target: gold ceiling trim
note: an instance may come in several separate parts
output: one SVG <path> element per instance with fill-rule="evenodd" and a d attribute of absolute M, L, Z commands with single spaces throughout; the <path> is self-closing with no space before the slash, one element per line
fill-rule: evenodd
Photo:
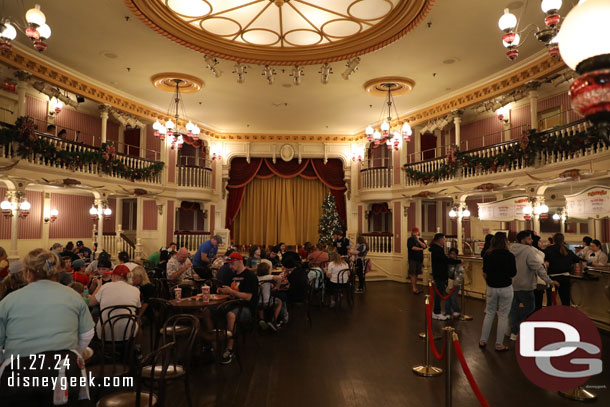
<path fill-rule="evenodd" d="M 388 45 L 405 35 L 425 19 L 436 0 L 400 0 L 391 11 L 374 23 L 365 19 L 354 17 L 349 10 L 344 20 L 371 27 L 335 41 L 322 29 L 318 30 L 303 14 L 296 10 L 292 2 L 282 2 L 279 13 L 282 14 L 281 7 L 289 7 L 311 24 L 311 28 L 292 31 L 311 31 L 320 35 L 321 39 L 317 45 L 296 46 L 284 37 L 291 31 L 279 32 L 277 40 L 267 45 L 248 44 L 245 37 L 242 42 L 233 40 L 247 31 L 260 30 L 241 26 L 237 32 L 222 36 L 204 30 L 201 24 L 212 15 L 188 19 L 175 13 L 165 4 L 158 0 L 123 0 L 127 7 L 151 29 L 179 44 L 197 51 L 218 57 L 243 63 L 267 65 L 310 65 L 344 60 L 375 51 Z M 328 10 L 316 5 L 312 6 L 328 13 Z M 280 41 L 288 46 L 272 46 Z M 298 0 L 308 7 L 312 7 L 311 3 Z M 329 42 L 319 45 L 322 38 Z M 228 19 L 219 13 L 218 19 Z M 248 2 L 248 4 L 261 2 L 262 0 Z M 266 7 L 277 7 L 271 3 Z M 349 8 L 360 2 L 357 0 Z"/>
<path fill-rule="evenodd" d="M 363 85 L 366 92 L 370 95 L 378 97 L 387 97 L 388 93 L 388 88 L 389 86 L 392 96 L 399 96 L 407 94 L 411 92 L 415 85 L 415 81 L 409 78 L 394 76 L 386 76 L 388 77 L 375 78 L 368 81 Z"/>
<path fill-rule="evenodd" d="M 347 143 L 355 141 L 358 136 L 350 135 L 332 135 L 310 134 L 276 134 L 254 133 L 242 133 L 220 134 L 217 133 L 210 137 L 210 138 L 217 141 L 242 142 L 291 142 L 314 143 Z"/>
<path fill-rule="evenodd" d="M 176 91 L 176 85 L 175 80 L 180 80 L 179 87 L 180 93 L 194 93 L 198 92 L 203 88 L 204 84 L 203 80 L 192 75 L 182 73 L 170 72 L 164 72 L 153 75 L 150 79 L 154 87 L 155 87 L 166 92 L 173 93 Z"/>

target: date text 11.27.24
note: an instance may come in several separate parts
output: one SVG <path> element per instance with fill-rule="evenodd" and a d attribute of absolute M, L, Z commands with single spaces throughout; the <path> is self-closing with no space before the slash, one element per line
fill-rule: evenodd
<path fill-rule="evenodd" d="M 54 360 L 50 360 L 45 363 L 46 354 L 32 354 L 27 356 L 11 355 L 10 366 L 11 370 L 28 370 L 32 371 L 51 370 L 59 370 L 63 367 L 70 369 L 70 359 L 60 354 L 52 355 Z"/>

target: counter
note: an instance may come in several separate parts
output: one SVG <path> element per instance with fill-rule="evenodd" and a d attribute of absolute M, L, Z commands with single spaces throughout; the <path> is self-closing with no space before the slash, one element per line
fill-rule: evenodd
<path fill-rule="evenodd" d="M 457 257 L 462 260 L 464 268 L 464 288 L 467 295 L 475 298 L 484 299 L 486 295 L 486 289 L 487 287 L 486 282 L 483 276 L 483 260 L 481 256 L 464 255 Z"/>
<path fill-rule="evenodd" d="M 593 280 L 582 276 L 572 275 L 571 298 L 573 306 L 583 312 L 597 324 L 601 329 L 610 330 L 610 267 L 587 267 L 586 272 Z"/>

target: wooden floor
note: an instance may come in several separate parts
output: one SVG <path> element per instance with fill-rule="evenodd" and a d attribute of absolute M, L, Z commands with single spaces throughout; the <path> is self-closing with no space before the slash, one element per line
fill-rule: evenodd
<path fill-rule="evenodd" d="M 273 407 L 362 406 L 444 406 L 444 376 L 436 378 L 421 378 L 412 374 L 412 367 L 423 362 L 423 342 L 418 336 L 424 325 L 423 295 L 415 296 L 410 293 L 408 285 L 389 282 L 369 283 L 366 294 L 358 295 L 353 310 L 313 309 L 313 327 L 305 327 L 304 319 L 292 314 L 290 326 L 276 334 L 262 333 L 260 337 L 261 347 L 257 348 L 255 341 L 251 337 L 242 350 L 244 370 L 240 373 L 237 362 L 224 366 L 212 364 L 196 366 L 191 382 L 195 406 L 269 406 Z M 486 398 L 492 407 L 575 406 L 583 404 L 562 398 L 557 393 L 543 390 L 530 383 L 519 370 L 514 351 L 499 354 L 492 350 L 481 351 L 477 346 L 483 315 L 483 301 L 471 300 L 467 303 L 468 313 L 474 316 L 474 321 L 455 323 L 467 361 Z M 610 390 L 606 388 L 610 383 L 610 337 L 603 334 L 604 371 L 586 384 L 604 387 L 597 390 L 598 400 L 589 405 L 610 405 Z M 454 367 L 453 406 L 479 406 L 456 360 Z M 171 387 L 167 406 L 174 407 L 186 405 L 182 385 Z M 434 321 L 434 330 L 439 333 L 444 323 Z M 490 341 L 493 345 L 495 325 Z"/>

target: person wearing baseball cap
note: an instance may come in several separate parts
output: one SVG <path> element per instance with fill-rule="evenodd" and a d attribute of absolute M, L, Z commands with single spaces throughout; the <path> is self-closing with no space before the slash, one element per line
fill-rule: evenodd
<path fill-rule="evenodd" d="M 76 242 L 76 246 L 75 253 L 76 254 L 82 259 L 90 259 L 92 251 L 87 247 L 85 246 L 83 241 L 81 240 L 80 240 Z"/>
<path fill-rule="evenodd" d="M 140 290 L 127 282 L 127 277 L 131 270 L 125 264 L 120 264 L 115 267 L 110 274 L 112 282 L 98 286 L 95 291 L 90 297 L 89 305 L 92 306 L 98 305 L 102 311 L 100 320 L 105 321 L 107 317 L 107 310 L 105 313 L 103 310 L 109 307 L 118 305 L 125 306 L 131 306 L 137 309 L 141 307 L 140 296 Z M 125 340 L 125 332 L 130 330 L 125 329 L 126 319 L 117 322 L 115 329 L 114 336 L 115 340 Z M 114 310 L 112 316 L 118 315 L 127 314 L 131 311 L 126 309 L 122 310 Z M 99 320 L 96 327 L 97 338 L 101 338 L 101 328 Z M 106 340 L 112 337 L 107 324 L 105 335 Z M 101 265 L 98 264 L 98 270 Z"/>
<path fill-rule="evenodd" d="M 94 273 L 95 279 L 93 277 L 89 287 L 89 291 L 93 293 L 100 286 L 112 282 L 111 275 L 112 269 L 113 267 L 110 261 L 107 257 L 102 258 L 101 254 L 100 257 L 96 262 L 97 264 Z"/>
<path fill-rule="evenodd" d="M 412 291 L 415 294 L 420 294 L 422 291 L 417 288 L 417 279 L 418 275 L 422 274 L 423 260 L 423 254 L 428 245 L 419 237 L 419 230 L 417 227 L 413 227 L 409 238 L 407 242 L 408 252 L 408 259 L 409 269 L 408 273 L 411 279 Z"/>
<path fill-rule="evenodd" d="M 218 251 L 218 246 L 223 243 L 222 237 L 218 233 L 200 245 L 193 258 L 193 264 L 195 272 L 202 278 L 212 278 L 213 276 L 211 272 L 210 267 Z"/>

